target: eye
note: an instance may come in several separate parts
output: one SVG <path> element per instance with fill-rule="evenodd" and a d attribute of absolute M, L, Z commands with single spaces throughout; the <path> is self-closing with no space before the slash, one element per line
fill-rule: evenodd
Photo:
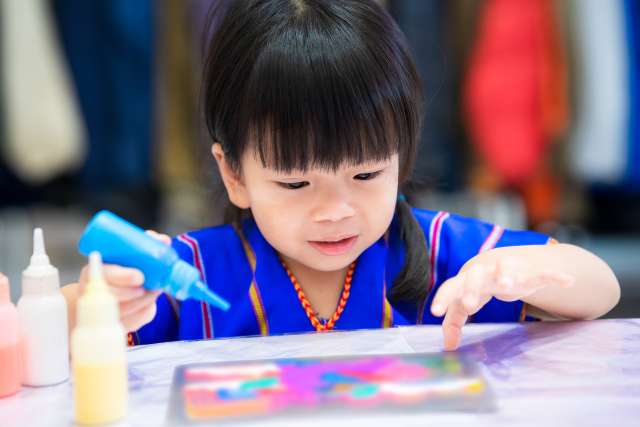
<path fill-rule="evenodd" d="M 379 175 L 382 171 L 375 171 L 377 172 L 362 173 L 354 176 L 354 179 L 359 180 L 370 180 L 374 178 Z"/>
<path fill-rule="evenodd" d="M 304 182 L 295 182 L 291 183 L 281 182 L 276 183 L 283 188 L 287 189 L 294 190 L 300 189 L 310 184 L 306 181 L 302 181 Z"/>

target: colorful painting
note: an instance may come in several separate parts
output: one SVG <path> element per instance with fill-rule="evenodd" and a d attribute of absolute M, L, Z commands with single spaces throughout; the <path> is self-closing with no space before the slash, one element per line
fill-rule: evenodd
<path fill-rule="evenodd" d="M 314 411 L 370 410 L 374 408 L 397 409 L 483 410 L 489 408 L 490 397 L 486 382 L 473 363 L 454 354 L 424 354 L 420 355 L 394 355 L 315 359 L 289 359 L 235 363 L 186 365 L 178 368 L 175 375 L 173 391 L 179 417 L 183 422 L 218 421 L 290 414 L 307 414 Z"/>

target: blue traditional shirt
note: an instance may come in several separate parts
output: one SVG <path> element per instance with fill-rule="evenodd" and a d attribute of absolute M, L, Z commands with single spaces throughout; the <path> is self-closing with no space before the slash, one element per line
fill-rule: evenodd
<path fill-rule="evenodd" d="M 269 335 L 315 331 L 275 250 L 265 239 L 252 219 L 243 222 L 241 231 L 230 225 L 222 225 L 181 234 L 173 239 L 172 244 L 180 257 L 197 268 L 208 287 L 231 303 L 231 308 L 226 312 L 214 309 L 205 303 L 194 300 L 179 302 L 164 293 L 157 299 L 157 314 L 151 322 L 129 336 L 130 344 L 257 335 Z M 404 248 L 397 219 L 393 220 L 387 233 L 359 256 L 354 272 L 350 294 L 341 316 L 335 323 L 334 329 L 343 330 L 388 327 L 421 323 L 438 325 L 443 320 L 433 316 L 428 308 L 438 288 L 443 282 L 457 274 L 465 262 L 479 253 L 498 247 L 522 245 L 543 245 L 550 241 L 549 237 L 536 232 L 508 230 L 496 225 L 444 212 L 413 209 L 413 214 L 424 231 L 430 264 L 429 293 L 424 311 L 415 304 L 389 302 L 387 295 L 390 286 L 403 267 Z M 507 322 L 523 320 L 526 316 L 523 301 L 505 302 L 493 298 L 477 313 L 470 318 L 471 322 Z"/>

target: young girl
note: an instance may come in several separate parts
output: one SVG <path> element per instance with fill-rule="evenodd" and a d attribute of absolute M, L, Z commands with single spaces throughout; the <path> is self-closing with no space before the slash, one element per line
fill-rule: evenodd
<path fill-rule="evenodd" d="M 212 151 L 234 210 L 228 224 L 183 234 L 170 241 L 181 257 L 198 268 L 206 285 L 232 303 L 229 312 L 219 311 L 192 299 L 179 303 L 167 295 L 144 291 L 142 274 L 136 270 L 109 265 L 105 272 L 112 291 L 120 301 L 121 317 L 133 344 L 177 340 L 277 334 L 338 329 L 378 328 L 421 323 L 443 323 L 445 349 L 457 349 L 465 322 L 501 322 L 522 320 L 526 317 L 569 319 L 593 319 L 609 311 L 619 299 L 619 284 L 608 266 L 598 257 L 573 245 L 559 244 L 536 232 L 516 231 L 443 212 L 411 209 L 398 191 L 411 172 L 422 119 L 420 82 L 402 35 L 388 14 L 372 0 L 238 0 L 231 2 L 209 46 L 205 64 L 204 87 L 205 115 L 212 139 Z M 78 283 L 65 287 L 72 323 L 78 291 L 87 279 L 84 270 Z"/>

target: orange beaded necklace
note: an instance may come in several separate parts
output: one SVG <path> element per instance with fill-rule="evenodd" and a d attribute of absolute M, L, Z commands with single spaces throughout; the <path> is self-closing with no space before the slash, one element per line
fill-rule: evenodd
<path fill-rule="evenodd" d="M 350 289 L 356 262 L 351 263 L 346 274 L 343 290 L 336 310 L 326 323 L 321 322 L 316 315 L 304 293 L 296 278 L 287 266 L 283 260 L 280 260 L 289 277 L 297 293 L 298 298 L 302 305 L 305 312 L 311 323 L 318 332 L 332 330 L 335 324 L 343 312 L 350 294 Z"/>

